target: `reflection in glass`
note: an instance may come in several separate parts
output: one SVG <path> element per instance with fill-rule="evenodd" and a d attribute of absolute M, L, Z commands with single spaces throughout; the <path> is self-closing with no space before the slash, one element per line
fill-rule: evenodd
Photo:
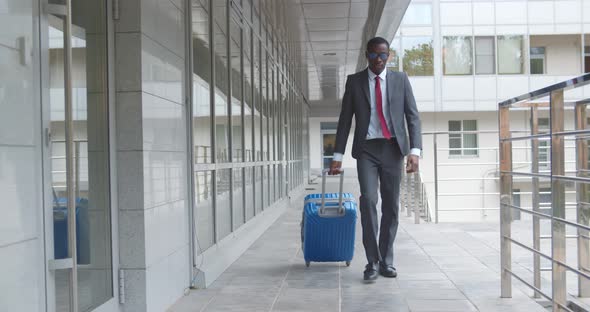
<path fill-rule="evenodd" d="M 398 38 L 394 38 L 396 39 L 393 39 L 390 45 L 390 56 L 387 64 L 387 68 L 394 71 L 400 71 L 400 66 L 399 62 L 400 58 L 399 56 L 400 54 L 400 41 Z"/>
<path fill-rule="evenodd" d="M 242 66 L 241 58 L 242 36 L 240 27 L 233 18 L 231 18 L 230 29 L 231 41 L 230 39 L 231 48 L 232 98 L 232 157 L 234 162 L 239 162 L 243 161 L 242 152 L 243 152 L 242 139 L 242 133 L 243 129 L 242 120 L 242 82 L 243 76 L 241 68 Z"/>
<path fill-rule="evenodd" d="M 232 169 L 216 170 L 216 211 L 215 218 L 217 237 L 217 241 L 219 241 L 232 232 L 231 224 L 231 219 L 232 217 L 230 195 Z"/>
<path fill-rule="evenodd" d="M 48 15 L 49 59 L 49 91 L 51 142 L 51 159 L 54 229 L 54 255 L 56 259 L 69 258 L 67 222 L 69 218 L 76 218 L 76 250 L 78 294 L 79 311 L 90 311 L 113 297 L 112 286 L 112 273 L 108 141 L 108 111 L 106 73 L 107 68 L 106 37 L 106 1 L 84 2 L 72 0 L 72 108 L 73 128 L 69 130 L 74 142 L 73 146 L 74 180 L 71 186 L 75 195 L 75 216 L 69 215 L 66 183 L 67 167 L 65 116 L 66 107 L 64 81 L 64 20 L 52 15 Z M 69 310 L 69 270 L 56 271 L 56 309 L 62 311 Z"/>
<path fill-rule="evenodd" d="M 262 175 L 263 167 L 261 166 L 256 166 L 258 167 L 254 167 L 255 171 L 255 204 L 256 214 L 259 214 L 263 209 L 263 198 L 262 179 Z"/>
<path fill-rule="evenodd" d="M 227 10 L 226 1 L 214 1 L 214 22 L 215 64 L 215 135 L 216 157 L 216 163 L 222 163 L 229 162 L 229 135 L 228 96 L 229 83 L 228 72 L 227 30 L 226 28 L 227 14 Z"/>
<path fill-rule="evenodd" d="M 243 41 L 244 61 L 244 131 L 245 141 L 244 145 L 245 153 L 245 157 L 244 161 L 249 162 L 254 161 L 253 140 L 253 106 L 252 90 L 253 86 L 252 69 L 253 71 L 251 57 L 252 53 L 251 40 L 252 31 L 248 26 L 244 31 Z"/>
<path fill-rule="evenodd" d="M 403 70 L 410 76 L 433 76 L 433 56 L 432 37 L 403 37 L 402 41 L 404 54 L 403 57 Z"/>
<path fill-rule="evenodd" d="M 245 177 L 244 175 L 245 183 L 245 191 L 246 189 L 245 196 L 245 209 L 246 221 L 252 219 L 255 215 L 255 200 L 254 181 L 254 177 L 253 172 L 254 174 L 255 167 L 246 167 L 245 170 Z"/>
<path fill-rule="evenodd" d="M 244 201 L 245 197 L 244 188 L 244 168 L 233 168 L 233 187 L 232 191 L 233 195 L 233 205 L 232 203 L 233 211 L 233 216 L 234 230 L 244 224 L 245 212 L 245 205 Z"/>
<path fill-rule="evenodd" d="M 213 208 L 212 183 L 213 175 L 212 171 L 200 171 L 194 173 L 195 193 L 195 209 L 197 252 L 199 254 L 206 250 L 214 244 L 214 213 Z"/>
<path fill-rule="evenodd" d="M 523 36 L 517 35 L 513 36 L 498 36 L 498 74 L 521 74 L 524 72 L 523 67 L 524 60 L 523 45 Z"/>
<path fill-rule="evenodd" d="M 444 37 L 443 50 L 443 73 L 446 75 L 472 75 L 472 37 L 456 36 L 452 36 L 450 37 Z"/>
<path fill-rule="evenodd" d="M 194 163 L 212 163 L 211 136 L 211 118 L 210 95 L 211 61 L 209 35 L 209 6 L 208 1 L 192 0 L 192 11 L 193 77 L 193 125 Z"/>
<path fill-rule="evenodd" d="M 258 161 L 262 160 L 262 149 L 261 142 L 262 133 L 261 128 L 262 124 L 261 107 L 262 96 L 260 76 L 261 67 L 260 66 L 260 41 L 255 38 L 254 41 L 253 57 L 254 71 L 254 92 L 253 96 L 254 108 L 254 151 L 254 160 Z"/>
<path fill-rule="evenodd" d="M 485 37 L 475 37 L 475 70 L 476 74 L 495 74 L 495 44 L 493 36 L 487 36 Z"/>
<path fill-rule="evenodd" d="M 268 61 L 267 56 L 268 56 L 265 49 L 261 49 L 261 59 L 262 57 L 261 66 L 261 114 L 262 118 L 261 123 L 262 140 L 261 144 L 262 158 L 264 161 L 268 160 L 268 103 L 268 77 L 267 68 L 268 70 L 267 61 Z"/>

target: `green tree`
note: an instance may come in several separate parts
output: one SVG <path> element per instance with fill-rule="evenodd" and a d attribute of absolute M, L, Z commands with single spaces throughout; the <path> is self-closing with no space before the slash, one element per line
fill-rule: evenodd
<path fill-rule="evenodd" d="M 433 76 L 433 53 L 432 42 L 415 45 L 410 49 L 404 49 L 403 68 L 406 73 L 410 76 Z"/>

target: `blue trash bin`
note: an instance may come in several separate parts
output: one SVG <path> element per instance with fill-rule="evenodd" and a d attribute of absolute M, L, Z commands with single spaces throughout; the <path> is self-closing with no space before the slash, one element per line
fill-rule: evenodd
<path fill-rule="evenodd" d="M 68 199 L 64 198 L 57 198 L 55 201 L 53 210 L 54 230 L 54 259 L 63 259 L 68 257 L 68 214 L 66 204 Z M 84 198 L 78 198 L 76 201 L 76 230 L 77 264 L 90 264 L 89 234 L 88 217 L 88 200 Z"/>

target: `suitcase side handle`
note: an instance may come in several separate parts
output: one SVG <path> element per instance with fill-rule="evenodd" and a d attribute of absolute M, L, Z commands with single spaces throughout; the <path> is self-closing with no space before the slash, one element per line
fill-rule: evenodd
<path fill-rule="evenodd" d="M 343 200 L 343 194 L 344 170 L 340 170 L 340 174 L 338 202 L 339 212 L 341 215 L 344 211 Z M 329 169 L 326 169 L 322 170 L 322 187 L 321 200 L 320 213 L 324 213 L 325 206 L 326 190 L 325 192 L 326 177 L 329 171 Z"/>

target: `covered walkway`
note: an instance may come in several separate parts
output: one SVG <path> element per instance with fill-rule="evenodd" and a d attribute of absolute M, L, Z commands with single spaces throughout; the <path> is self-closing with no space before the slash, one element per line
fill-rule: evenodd
<path fill-rule="evenodd" d="M 443 311 L 523 311 L 530 312 L 546 310 L 523 292 L 523 288 L 515 287 L 512 299 L 500 299 L 500 275 L 499 224 L 493 223 L 453 224 L 413 224 L 413 219 L 402 214 L 400 227 L 396 241 L 396 265 L 399 276 L 395 279 L 380 277 L 375 284 L 362 284 L 362 273 L 365 262 L 358 221 L 355 259 L 349 268 L 342 263 L 312 263 L 310 268 L 305 266 L 299 240 L 299 224 L 301 216 L 302 198 L 293 198 L 289 209 L 208 289 L 193 290 L 169 309 L 173 312 L 204 311 Z M 346 177 L 345 190 L 354 192 L 358 200 L 358 190 L 355 177 Z M 314 189 L 305 192 L 319 192 L 320 183 L 307 186 Z M 335 190 L 338 183 L 332 182 L 328 184 L 329 190 Z"/>

